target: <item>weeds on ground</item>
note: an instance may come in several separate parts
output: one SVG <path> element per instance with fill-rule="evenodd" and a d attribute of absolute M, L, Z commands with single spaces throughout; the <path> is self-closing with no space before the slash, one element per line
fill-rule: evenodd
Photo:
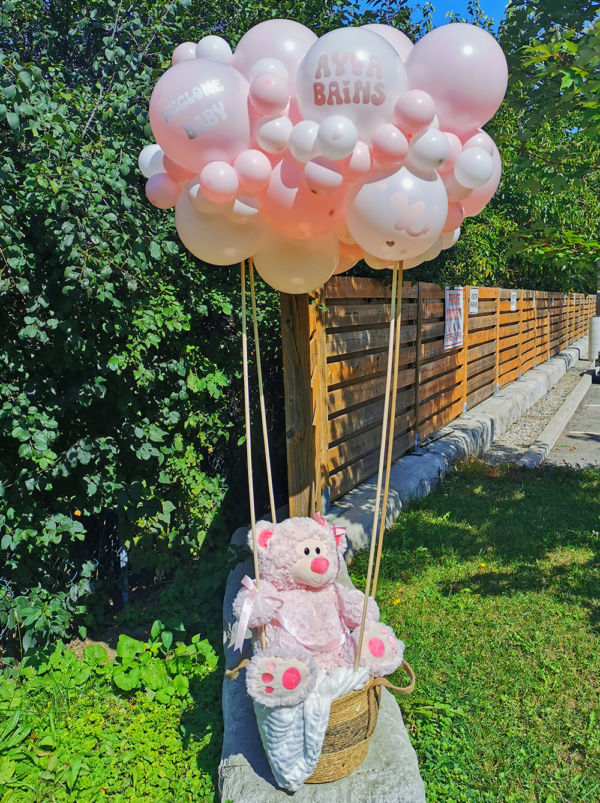
<path fill-rule="evenodd" d="M 428 803 L 499 803 L 599 803 L 600 792 L 600 473 L 593 471 L 491 469 L 476 461 L 459 466 L 427 499 L 410 507 L 386 536 L 378 600 L 383 616 L 407 644 L 406 657 L 417 673 L 417 692 L 400 701 L 426 784 Z M 363 585 L 367 559 L 360 555 L 350 569 L 357 586 Z"/>

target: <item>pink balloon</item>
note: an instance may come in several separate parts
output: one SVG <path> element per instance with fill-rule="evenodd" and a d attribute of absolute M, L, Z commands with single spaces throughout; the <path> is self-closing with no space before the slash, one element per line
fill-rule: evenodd
<path fill-rule="evenodd" d="M 317 157 L 305 164 L 304 171 L 304 181 L 307 188 L 315 194 L 326 197 L 331 195 L 342 186 L 343 178 L 341 169 L 336 162 L 322 157 Z"/>
<path fill-rule="evenodd" d="M 248 94 L 248 82 L 230 66 L 212 59 L 194 58 L 179 63 L 167 70 L 156 84 L 150 100 L 150 122 L 153 133 L 159 145 L 171 159 L 195 174 L 199 173 L 207 163 L 218 160 L 232 162 L 238 154 L 249 147 L 250 133 L 247 98 Z"/>
<path fill-rule="evenodd" d="M 340 255 L 336 269 L 334 271 L 333 275 L 339 275 L 349 270 L 356 264 L 358 260 L 353 260 Z"/>
<path fill-rule="evenodd" d="M 316 35 L 306 27 L 294 21 L 287 19 L 272 19 L 258 24 L 249 30 L 241 39 L 235 49 L 232 66 L 248 79 L 253 65 L 260 59 L 269 58 L 276 59 L 283 63 L 289 73 L 289 86 L 293 90 L 299 65 L 304 56 L 311 46 L 317 39 Z"/>
<path fill-rule="evenodd" d="M 275 116 L 281 114 L 287 106 L 289 102 L 290 95 L 287 82 L 283 80 L 280 76 L 274 73 L 263 73 L 254 78 L 250 86 L 249 93 L 250 100 L 255 109 L 262 115 L 271 115 Z"/>
<path fill-rule="evenodd" d="M 430 94 L 435 103 L 435 108 L 442 130 L 461 135 L 479 128 L 492 118 L 500 106 L 506 91 L 508 79 L 508 69 L 504 53 L 494 37 L 481 28 L 470 24 L 456 23 L 435 28 L 417 42 L 410 54 L 406 63 L 410 89 L 420 89 Z"/>
<path fill-rule="evenodd" d="M 195 176 L 195 174 L 187 170 L 176 163 L 166 155 L 163 158 L 163 165 L 167 173 L 178 181 L 183 182 L 187 181 Z"/>
<path fill-rule="evenodd" d="M 167 173 L 157 173 L 150 177 L 146 183 L 145 189 L 148 200 L 155 206 L 161 209 L 165 209 L 172 208 L 176 204 L 181 191 L 181 184 Z"/>
<path fill-rule="evenodd" d="M 409 142 L 402 132 L 394 124 L 388 123 L 376 129 L 371 139 L 371 148 L 373 156 L 378 163 L 384 166 L 390 166 L 397 165 L 407 157 L 409 150 Z"/>
<path fill-rule="evenodd" d="M 494 143 L 494 150 L 492 154 L 492 158 L 494 166 L 494 171 L 489 181 L 480 188 L 472 190 L 470 194 L 462 202 L 465 216 L 472 217 L 478 215 L 492 198 L 496 192 L 500 183 L 502 172 L 502 163 L 499 151 Z"/>
<path fill-rule="evenodd" d="M 268 223 L 277 231 L 287 237 L 299 239 L 309 239 L 320 237 L 333 229 L 342 212 L 345 194 L 345 190 L 343 186 L 328 197 L 322 197 L 311 192 L 304 184 L 304 166 L 288 155 L 273 169 L 267 189 L 261 195 L 262 199 L 261 212 Z"/>
<path fill-rule="evenodd" d="M 245 192 L 252 193 L 257 192 L 262 189 L 267 185 L 270 178 L 272 169 L 271 163 L 266 155 L 260 151 L 255 149 L 250 149 L 239 154 L 234 161 L 233 166 L 239 180 L 240 189 Z"/>
<path fill-rule="evenodd" d="M 176 64 L 186 60 L 196 59 L 196 43 L 192 42 L 185 42 L 176 47 L 172 56 L 172 65 L 176 65 Z"/>
<path fill-rule="evenodd" d="M 410 136 L 418 134 L 424 131 L 430 126 L 434 119 L 435 115 L 435 105 L 431 96 L 420 90 L 412 90 L 405 93 L 397 100 L 394 110 L 394 115 L 395 121 L 400 129 Z"/>
<path fill-rule="evenodd" d="M 446 189 L 448 200 L 451 202 L 463 201 L 474 191 L 461 185 L 460 185 L 456 179 L 453 171 L 440 173 L 442 179 Z"/>
<path fill-rule="evenodd" d="M 238 191 L 239 187 L 239 181 L 236 173 L 233 167 L 226 162 L 216 161 L 210 163 L 204 167 L 199 176 L 199 181 L 202 192 L 207 199 L 219 203 L 225 203 L 233 199 Z"/>
<path fill-rule="evenodd" d="M 391 26 L 374 23 L 360 26 L 374 32 L 381 36 L 385 39 L 393 46 L 404 62 L 406 61 L 410 52 L 414 46 L 413 42 L 403 33 L 399 30 Z"/>
<path fill-rule="evenodd" d="M 449 154 L 443 164 L 438 168 L 438 172 L 442 173 L 449 172 L 453 170 L 457 160 L 461 153 L 463 147 L 460 139 L 454 134 L 445 131 L 444 133 L 449 143 Z"/>
<path fill-rule="evenodd" d="M 460 202 L 450 202 L 448 206 L 448 213 L 443 231 L 446 232 L 452 232 L 460 227 L 464 219 L 464 213 L 463 208 Z"/>
<path fill-rule="evenodd" d="M 495 145 L 494 141 L 485 131 L 481 130 L 464 140 L 463 150 L 478 147 L 483 149 L 491 155 L 493 155 Z"/>

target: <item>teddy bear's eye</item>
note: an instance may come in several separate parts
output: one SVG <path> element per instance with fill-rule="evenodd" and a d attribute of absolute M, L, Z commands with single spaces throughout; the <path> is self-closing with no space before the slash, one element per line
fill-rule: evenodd
<path fill-rule="evenodd" d="M 305 555 L 309 555 L 310 554 L 310 550 L 308 547 L 304 549 L 304 553 Z"/>
<path fill-rule="evenodd" d="M 320 548 L 318 547 L 317 546 L 316 551 L 315 549 L 317 555 L 320 555 Z"/>

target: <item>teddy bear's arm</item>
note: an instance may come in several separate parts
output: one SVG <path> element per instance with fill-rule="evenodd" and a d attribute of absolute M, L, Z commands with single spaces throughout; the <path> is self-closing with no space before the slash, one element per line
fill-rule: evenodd
<path fill-rule="evenodd" d="M 256 593 L 254 599 L 248 625 L 252 629 L 269 623 L 273 617 L 274 611 L 272 604 L 267 599 L 267 597 L 278 597 L 276 589 L 267 582 L 261 581 L 261 591 Z M 233 612 L 235 617 L 239 620 L 241 615 L 243 606 L 250 592 L 246 588 L 242 588 L 238 593 L 233 604 Z"/>
<path fill-rule="evenodd" d="M 364 602 L 364 593 L 354 588 L 351 589 L 336 583 L 336 588 L 340 602 L 340 610 L 343 621 L 348 627 L 353 628 L 357 627 L 361 621 Z M 379 621 L 379 609 L 377 603 L 371 598 L 369 598 L 367 609 L 367 622 L 371 623 Z"/>

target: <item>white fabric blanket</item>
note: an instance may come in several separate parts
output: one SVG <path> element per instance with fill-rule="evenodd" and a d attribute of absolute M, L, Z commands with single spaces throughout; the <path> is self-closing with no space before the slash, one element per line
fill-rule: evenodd
<path fill-rule="evenodd" d="M 319 671 L 315 688 L 303 702 L 295 706 L 283 706 L 271 709 L 254 702 L 260 736 L 277 784 L 282 788 L 295 792 L 314 771 L 319 759 L 328 722 L 332 701 L 350 692 L 364 687 L 370 678 L 368 666 L 355 673 L 351 669 L 341 668 Z"/>

